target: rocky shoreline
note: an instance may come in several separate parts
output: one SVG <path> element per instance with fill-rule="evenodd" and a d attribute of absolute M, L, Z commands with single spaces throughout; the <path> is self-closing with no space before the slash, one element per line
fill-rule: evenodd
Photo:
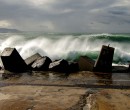
<path fill-rule="evenodd" d="M 88 57 L 86 56 L 81 56 L 77 62 L 72 62 L 62 59 L 60 59 L 53 61 L 47 56 L 42 56 L 37 53 L 31 56 L 24 60 L 22 58 L 19 54 L 15 48 L 7 48 L 2 52 L 1 57 L 3 65 L 2 69 L 0 72 L 1 77 L 0 78 L 0 110 L 59 110 L 130 110 L 130 84 L 129 71 L 129 67 L 121 66 L 112 66 L 112 61 L 114 52 L 114 48 L 107 46 L 103 46 L 100 53 L 99 57 L 96 62 Z"/>
<path fill-rule="evenodd" d="M 98 75 L 108 74 L 108 75 L 112 73 L 128 73 L 130 69 L 130 67 L 120 66 L 112 66 L 113 57 L 114 53 L 114 48 L 112 47 L 107 46 L 103 45 L 100 53 L 99 56 L 96 61 L 86 56 L 79 56 L 81 57 L 77 60 L 79 61 L 69 61 L 62 59 L 60 59 L 53 61 L 48 57 L 47 56 L 43 56 L 38 53 L 35 54 L 25 59 L 23 59 L 15 48 L 5 48 L 3 52 L 1 54 L 1 58 L 3 66 L 1 67 L 4 71 L 3 78 L 7 78 L 16 75 L 20 75 L 20 73 L 27 72 L 31 73 L 30 74 L 34 71 L 42 71 L 47 72 L 51 71 L 52 72 L 63 73 L 67 75 L 68 75 L 74 72 L 87 71 L 93 72 Z"/>
<path fill-rule="evenodd" d="M 1 79 L 0 82 L 1 86 L 0 87 L 0 109 L 3 110 L 44 110 L 42 109 L 49 110 L 114 110 L 129 110 L 130 106 L 129 104 L 130 98 L 130 88 L 124 88 L 122 87 L 126 86 L 130 87 L 130 79 L 127 85 L 126 83 L 125 83 L 126 78 L 128 74 L 124 73 L 125 76 L 122 77 L 122 74 L 117 74 L 115 78 L 114 74 L 111 79 L 112 81 L 110 85 L 102 82 L 98 81 L 103 79 L 91 72 L 92 73 L 85 71 L 84 72 L 74 73 L 68 76 L 67 78 L 62 76 L 63 75 L 59 76 L 55 76 L 51 79 L 52 76 L 49 77 L 48 77 L 43 74 L 40 75 L 36 74 L 31 75 L 31 76 L 26 73 L 22 74 L 22 76 L 18 77 L 11 77 L 7 79 Z M 120 81 L 121 77 L 125 81 L 121 83 Z M 113 83 L 115 80 L 119 82 L 117 83 Z M 77 84 L 84 84 L 84 86 L 81 86 Z M 106 78 L 104 78 L 104 80 L 109 80 Z M 91 82 L 91 86 L 86 86 L 90 84 Z M 116 88 L 117 85 L 120 88 Z M 89 83 L 90 80 L 94 80 L 90 82 Z M 116 85 L 115 87 L 112 85 Z"/>

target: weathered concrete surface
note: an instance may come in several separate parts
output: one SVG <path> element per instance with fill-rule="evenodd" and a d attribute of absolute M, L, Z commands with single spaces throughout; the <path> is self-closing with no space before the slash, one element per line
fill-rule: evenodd
<path fill-rule="evenodd" d="M 46 56 L 43 57 L 39 58 L 31 65 L 31 66 L 33 70 L 40 71 L 47 71 L 49 68 L 49 64 L 52 62 L 50 58 Z"/>
<path fill-rule="evenodd" d="M 79 65 L 79 70 L 82 71 L 93 71 L 93 69 L 95 61 L 90 58 L 86 56 L 81 56 L 79 59 L 78 63 Z"/>
<path fill-rule="evenodd" d="M 76 106 L 79 108 L 75 110 L 79 110 L 80 102 L 82 102 L 81 96 L 85 94 L 86 90 L 82 88 L 78 88 L 60 87 L 47 87 L 29 86 L 7 86 L 9 87 L 4 87 L 0 88 L 1 93 L 0 94 L 0 110 L 61 110 L 72 109 Z M 81 103 L 81 107 L 83 104 Z M 76 105 L 79 104 L 78 106 Z"/>
<path fill-rule="evenodd" d="M 1 54 L 1 58 L 4 69 L 10 71 L 10 72 L 14 72 L 19 73 L 20 72 L 24 72 L 28 70 L 28 68 L 26 64 L 18 52 L 15 48 L 5 48 L 3 52 Z"/>
<path fill-rule="evenodd" d="M 29 66 L 31 66 L 34 62 L 36 60 L 41 57 L 43 57 L 38 53 L 35 54 L 25 59 L 25 63 Z"/>
<path fill-rule="evenodd" d="M 109 47 L 109 44 L 108 46 L 102 45 L 101 51 L 96 62 L 95 63 L 94 67 L 94 71 L 99 72 L 104 72 L 111 73 L 112 71 L 112 64 L 114 52 L 114 48 L 113 47 Z"/>
<path fill-rule="evenodd" d="M 68 61 L 67 61 L 63 59 L 55 61 L 51 63 L 50 62 L 49 69 L 51 71 L 59 72 L 62 73 L 68 73 L 69 71 L 69 66 Z"/>
<path fill-rule="evenodd" d="M 0 90 L 0 110 L 129 110 L 130 108 L 130 90 L 124 90 L 118 89 L 120 90 L 114 89 L 99 89 L 95 91 L 91 92 L 87 89 L 78 87 L 65 87 L 47 86 L 9 86 L 5 87 L 1 87 Z"/>
<path fill-rule="evenodd" d="M 101 75 L 103 76 L 96 75 L 92 72 L 85 71 L 74 73 L 72 73 L 67 76 L 65 75 L 67 74 L 59 73 L 48 72 L 44 72 L 36 71 L 38 72 L 33 72 L 32 75 L 25 73 L 20 76 L 14 76 L 7 79 L 3 81 L 4 80 L 0 80 L 0 86 L 2 82 L 6 83 L 10 83 L 19 84 L 19 83 L 24 84 L 30 84 L 51 85 L 73 85 L 89 85 L 85 87 L 89 87 L 93 88 L 95 86 L 91 86 L 94 85 L 98 87 L 100 89 L 101 85 L 105 85 L 101 87 L 107 86 L 105 88 L 123 88 L 130 88 L 130 77 L 129 73 L 114 73 L 110 75 Z"/>
<path fill-rule="evenodd" d="M 104 89 L 106 90 L 101 90 L 95 94 L 88 95 L 90 96 L 86 98 L 87 102 L 86 100 L 86 107 L 85 105 L 83 110 L 130 110 L 130 90 L 125 90 L 109 89 Z"/>
<path fill-rule="evenodd" d="M 83 72 L 74 73 L 69 75 L 66 79 L 66 77 L 63 78 L 62 72 L 59 80 L 59 74 L 56 75 L 52 73 L 41 73 L 34 75 L 31 76 L 27 74 L 22 74 L 22 76 L 20 77 L 14 77 L 4 80 L 0 79 L 0 110 L 53 110 L 129 110 L 130 108 L 130 89 L 119 89 L 126 85 L 130 87 L 130 81 L 129 74 L 124 73 L 120 74 L 114 73 L 110 79 L 109 79 L 105 77 L 99 77 L 94 74 L 90 72 L 83 71 Z M 89 85 L 89 84 L 92 86 L 85 86 L 80 87 L 78 86 L 73 86 L 76 84 L 80 84 Z M 116 89 L 109 89 L 113 86 L 111 85 L 115 85 L 114 87 L 118 86 L 120 88 Z M 103 87 L 105 88 L 100 88 L 102 85 L 107 85 Z M 96 86 L 93 86 L 91 85 L 96 85 Z M 105 83 L 108 82 L 107 84 Z"/>

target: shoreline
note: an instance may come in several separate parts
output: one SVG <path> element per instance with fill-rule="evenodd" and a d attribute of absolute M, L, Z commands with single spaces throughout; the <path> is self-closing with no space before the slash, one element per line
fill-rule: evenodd
<path fill-rule="evenodd" d="M 31 74 L 27 73 L 23 73 L 19 75 L 17 75 L 17 74 L 6 79 L 3 79 L 2 77 L 2 73 L 0 73 L 1 75 L 0 86 L 20 85 L 25 85 L 42 86 L 58 86 L 75 87 L 79 87 L 96 88 L 113 88 L 117 89 L 130 88 L 130 82 L 129 73 L 121 73 L 103 74 L 97 75 L 97 73 L 88 71 L 84 71 L 73 73 L 72 73 L 68 75 L 62 73 L 48 72 L 44 72 L 36 71 Z"/>
<path fill-rule="evenodd" d="M 103 77 L 95 75 L 93 72 L 85 71 L 70 74 L 67 78 L 64 74 L 58 74 L 41 72 L 41 74 L 38 70 L 38 72 L 31 75 L 24 73 L 20 76 L 15 76 L 8 79 L 2 79 L 0 80 L 0 84 L 3 84 L 3 86 L 0 86 L 0 109 L 5 110 L 43 110 L 43 108 L 47 110 L 98 110 L 96 109 L 105 110 L 109 110 L 111 109 L 120 110 L 119 108 L 126 110 L 129 110 L 130 106 L 128 103 L 130 99 L 130 79 L 129 82 L 128 88 L 125 88 L 121 85 L 116 85 L 116 87 L 112 86 L 113 80 L 112 82 L 113 79 L 120 80 L 121 78 L 125 80 L 129 80 L 126 77 L 130 74 L 128 73 L 115 73 L 111 74 L 114 76 L 107 78 L 109 77 Z M 104 80 L 108 81 L 108 80 L 112 83 L 106 83 L 100 82 L 100 80 Z M 126 106 L 121 105 L 126 103 Z M 91 82 L 87 82 L 88 79 Z M 124 84 L 125 82 L 121 83 Z M 124 99 L 125 97 L 125 100 L 121 100 Z"/>

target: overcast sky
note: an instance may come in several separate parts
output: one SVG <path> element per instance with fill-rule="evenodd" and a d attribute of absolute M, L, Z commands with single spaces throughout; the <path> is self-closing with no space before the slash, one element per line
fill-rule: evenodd
<path fill-rule="evenodd" d="M 84 32 L 105 33 L 111 33 L 116 32 L 120 33 L 125 32 L 130 33 L 130 0 L 0 0 L 0 29 L 1 27 L 8 28 L 15 28 L 20 30 L 29 31 L 61 32 L 78 32 Z"/>

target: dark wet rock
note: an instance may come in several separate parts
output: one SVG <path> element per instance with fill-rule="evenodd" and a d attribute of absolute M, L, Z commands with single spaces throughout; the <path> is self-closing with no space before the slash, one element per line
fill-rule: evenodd
<path fill-rule="evenodd" d="M 15 48 L 5 48 L 1 55 L 1 59 L 3 64 L 4 69 L 9 71 L 12 72 L 19 73 L 20 72 L 24 72 L 28 70 L 28 68 L 26 64 L 20 55 Z"/>
<path fill-rule="evenodd" d="M 78 63 L 79 65 L 79 70 L 82 71 L 93 71 L 93 68 L 95 61 L 90 58 L 86 56 L 81 56 L 79 59 Z"/>
<path fill-rule="evenodd" d="M 50 62 L 49 69 L 51 71 L 60 72 L 64 73 L 68 73 L 69 71 L 69 65 L 67 61 L 65 60 L 58 60 L 56 61 L 55 61 L 51 63 Z"/>
<path fill-rule="evenodd" d="M 40 71 L 47 71 L 49 68 L 49 64 L 52 62 L 50 58 L 46 56 L 42 57 L 41 57 L 36 60 L 32 65 L 33 66 L 31 66 L 33 70 Z"/>
<path fill-rule="evenodd" d="M 129 73 L 130 71 L 130 63 L 129 66 L 127 70 L 128 70 Z"/>
<path fill-rule="evenodd" d="M 112 72 L 112 64 L 114 52 L 114 48 L 113 47 L 109 47 L 109 45 L 107 46 L 103 45 L 101 49 L 101 51 L 97 60 L 95 63 L 94 67 L 94 71 L 97 72 L 104 72 L 108 73 Z"/>
<path fill-rule="evenodd" d="M 43 57 L 38 53 L 35 54 L 25 59 L 25 63 L 29 66 L 31 67 L 31 65 L 36 61 L 34 60 L 38 60 L 36 59 Z"/>
<path fill-rule="evenodd" d="M 128 67 L 122 66 L 113 66 L 112 68 L 112 72 L 117 73 L 123 73 L 126 72 L 124 73 L 128 72 Z"/>
<path fill-rule="evenodd" d="M 69 62 L 69 71 L 70 73 L 79 71 L 79 64 L 76 62 Z"/>

